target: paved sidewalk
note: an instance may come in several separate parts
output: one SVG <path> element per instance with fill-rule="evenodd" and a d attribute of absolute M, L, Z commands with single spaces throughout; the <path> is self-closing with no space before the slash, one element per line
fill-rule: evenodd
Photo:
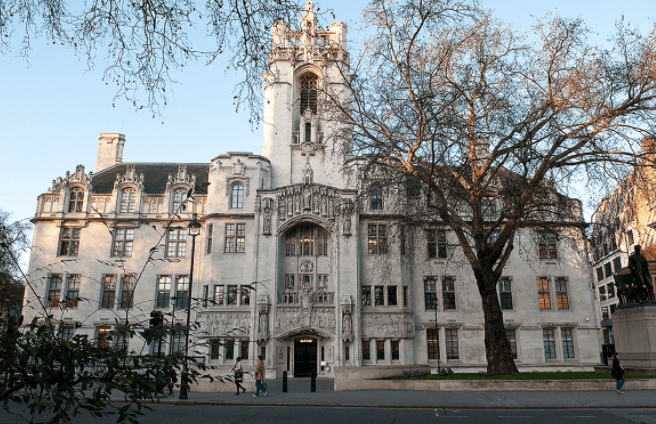
<path fill-rule="evenodd" d="M 224 405 L 311 406 L 358 407 L 417 408 L 455 408 L 468 409 L 503 408 L 507 409 L 592 408 L 656 408 L 656 391 L 631 391 L 630 380 L 625 385 L 626 393 L 622 396 L 614 391 L 599 391 L 539 392 L 535 391 L 519 392 L 479 391 L 475 392 L 447 391 L 438 392 L 389 390 L 349 391 L 333 392 L 333 380 L 317 380 L 317 392 L 310 393 L 310 379 L 289 379 L 288 393 L 282 393 L 282 380 L 268 380 L 269 390 L 267 396 L 253 397 L 253 391 L 237 396 L 233 393 L 210 393 L 190 392 L 188 400 L 178 400 L 178 393 L 174 392 L 173 397 L 159 401 L 163 403 L 181 405 Z"/>

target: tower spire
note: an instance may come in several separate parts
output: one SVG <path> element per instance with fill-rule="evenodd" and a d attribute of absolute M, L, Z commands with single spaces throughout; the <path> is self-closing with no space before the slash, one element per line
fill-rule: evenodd
<path fill-rule="evenodd" d="M 302 19 L 301 26 L 304 33 L 310 38 L 315 38 L 317 30 L 318 22 L 317 16 L 314 10 L 314 5 L 312 0 L 308 0 L 305 7 L 305 11 Z"/>

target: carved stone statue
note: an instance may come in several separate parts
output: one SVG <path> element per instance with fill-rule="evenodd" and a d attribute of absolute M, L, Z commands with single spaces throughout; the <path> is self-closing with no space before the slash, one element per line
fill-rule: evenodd
<path fill-rule="evenodd" d="M 304 191 L 304 200 L 303 209 L 309 211 L 311 210 L 311 203 L 312 197 L 311 188 L 308 186 L 303 189 Z"/>
<path fill-rule="evenodd" d="M 344 209 L 343 224 L 343 235 L 351 235 L 351 217 L 353 210 L 353 204 L 351 199 L 347 199 L 345 203 Z"/>
<path fill-rule="evenodd" d="M 301 212 L 301 187 L 296 187 L 294 190 L 294 213 L 296 214 L 300 214 Z"/>
<path fill-rule="evenodd" d="M 271 234 L 271 213 L 272 213 L 270 205 L 270 200 L 266 198 L 265 203 L 264 209 L 263 226 L 263 232 L 266 236 Z"/>
<path fill-rule="evenodd" d="M 352 332 L 352 319 L 351 312 L 349 311 L 345 311 L 343 319 L 343 332 L 345 335 L 353 333 Z"/>

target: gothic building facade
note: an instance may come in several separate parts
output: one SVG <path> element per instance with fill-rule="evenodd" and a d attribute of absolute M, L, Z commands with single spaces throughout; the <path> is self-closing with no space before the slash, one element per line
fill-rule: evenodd
<path fill-rule="evenodd" d="M 333 134 L 337 125 L 322 118 L 319 106 L 322 89 L 348 76 L 347 29 L 341 22 L 319 30 L 313 6 L 309 0 L 300 30 L 294 31 L 282 22 L 274 26 L 265 99 L 264 155 L 241 152 L 223 153 L 207 163 L 163 164 L 123 162 L 124 134 L 101 134 L 95 173 L 87 172 L 82 165 L 59 179 L 38 199 L 30 271 L 37 292 L 69 335 L 76 331 L 102 341 L 112 330 L 117 317 L 147 325 L 151 310 L 164 311 L 167 324 L 184 324 L 190 301 L 199 353 L 207 363 L 228 367 L 239 355 L 254 365 L 257 355 L 264 354 L 268 379 L 287 371 L 295 377 L 316 373 L 331 377 L 335 367 L 373 367 L 430 364 L 475 371 L 486 369 L 482 304 L 475 281 L 455 238 L 444 225 L 432 224 L 423 228 L 399 227 L 396 206 L 412 195 L 403 189 L 375 188 L 361 191 L 369 182 L 347 180 L 344 169 L 358 162 Z M 583 369 L 599 363 L 600 330 L 597 325 L 583 238 L 560 239 L 526 230 L 517 235 L 517 246 L 498 288 L 509 338 L 519 369 Z M 161 355 L 185 346 L 181 337 L 146 346 L 131 340 L 129 348 Z M 194 213 L 203 227 L 195 242 L 195 260 L 191 301 L 188 297 L 192 238 L 186 232 Z M 26 320 L 36 313 L 34 296 L 27 299 Z"/>

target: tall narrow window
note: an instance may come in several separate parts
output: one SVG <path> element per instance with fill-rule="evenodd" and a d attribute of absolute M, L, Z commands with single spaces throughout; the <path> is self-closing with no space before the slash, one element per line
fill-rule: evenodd
<path fill-rule="evenodd" d="M 556 288 L 557 304 L 558 309 L 569 309 L 569 305 L 567 283 L 567 279 L 563 277 L 557 277 L 555 281 Z"/>
<path fill-rule="evenodd" d="M 409 287 L 405 286 L 403 288 L 403 306 L 406 307 L 408 306 L 408 297 L 409 293 L 408 288 Z"/>
<path fill-rule="evenodd" d="M 617 274 L 621 269 L 622 268 L 621 259 L 620 257 L 616 257 L 613 261 L 614 272 Z"/>
<path fill-rule="evenodd" d="M 105 275 L 102 279 L 102 289 L 101 308 L 113 309 L 114 307 L 116 295 L 116 275 Z"/>
<path fill-rule="evenodd" d="M 171 276 L 159 276 L 157 284 L 157 295 L 156 308 L 168 308 L 170 303 L 170 295 L 172 284 L 172 280 Z"/>
<path fill-rule="evenodd" d="M 185 346 L 185 334 L 181 333 L 177 333 L 172 335 L 172 352 L 174 353 L 183 351 Z"/>
<path fill-rule="evenodd" d="M 68 213 L 75 213 L 82 212 L 83 201 L 84 193 L 82 190 L 76 190 L 71 190 L 69 197 L 69 202 Z"/>
<path fill-rule="evenodd" d="M 446 329 L 445 332 L 446 351 L 447 355 L 447 360 L 455 360 L 459 359 L 458 338 L 457 333 L 457 329 Z"/>
<path fill-rule="evenodd" d="M 225 231 L 225 242 L 224 253 L 245 253 L 245 224 L 226 224 Z"/>
<path fill-rule="evenodd" d="M 363 286 L 362 289 L 362 305 L 365 306 L 370 306 L 371 304 L 371 287 L 369 286 Z"/>
<path fill-rule="evenodd" d="M 162 358 L 166 356 L 166 341 L 164 337 L 162 337 L 153 341 L 152 354 L 153 356 Z"/>
<path fill-rule="evenodd" d="M 239 208 L 239 209 L 243 208 L 244 192 L 244 187 L 241 183 L 236 183 L 231 186 L 230 204 L 230 208 L 233 209 Z"/>
<path fill-rule="evenodd" d="M 67 294 L 66 292 L 67 306 L 69 308 L 77 308 L 78 304 L 80 285 L 80 275 L 69 274 L 67 277 Z"/>
<path fill-rule="evenodd" d="M 370 356 L 370 342 L 367 340 L 363 340 L 362 343 L 362 359 L 367 361 L 371 359 Z"/>
<path fill-rule="evenodd" d="M 61 327 L 61 338 L 65 340 L 70 341 L 73 337 L 75 332 L 75 328 L 72 326 L 66 325 Z"/>
<path fill-rule="evenodd" d="M 554 328 L 543 328 L 543 339 L 545 355 L 545 359 L 556 359 L 556 350 L 554 332 Z"/>
<path fill-rule="evenodd" d="M 203 304 L 203 307 L 207 307 L 208 305 L 209 290 L 209 286 L 208 285 L 204 285 L 203 288 L 203 296 L 202 300 Z"/>
<path fill-rule="evenodd" d="M 311 142 L 312 126 L 310 122 L 306 122 L 304 128 L 305 132 L 304 136 L 305 142 Z"/>
<path fill-rule="evenodd" d="M 223 306 L 225 302 L 225 286 L 223 285 L 215 285 L 214 288 L 214 305 L 219 306 Z"/>
<path fill-rule="evenodd" d="M 305 74 L 299 78 L 300 88 L 300 113 L 304 114 L 309 107 L 313 114 L 317 114 L 317 102 L 318 78 L 313 74 Z"/>
<path fill-rule="evenodd" d="M 443 293 L 442 292 L 443 300 L 443 306 L 444 310 L 452 309 L 456 309 L 455 288 L 455 279 L 448 277 L 443 279 L 443 283 L 442 287 Z"/>
<path fill-rule="evenodd" d="M 389 286 L 387 287 L 388 293 L 387 291 L 388 297 L 388 306 L 397 306 L 397 287 L 395 286 Z"/>
<path fill-rule="evenodd" d="M 437 301 L 437 292 L 436 279 L 432 277 L 424 278 L 425 305 L 425 310 L 433 309 L 437 308 L 436 299 Z"/>
<path fill-rule="evenodd" d="M 119 257 L 126 256 L 124 257 L 129 257 L 132 255 L 134 235 L 134 229 L 129 228 L 129 229 L 120 228 L 113 231 L 114 235 L 112 254 L 112 256 Z"/>
<path fill-rule="evenodd" d="M 178 276 L 176 282 L 176 294 L 175 292 L 176 300 L 176 308 L 187 308 L 189 305 L 189 292 L 188 294 L 189 286 L 189 276 Z"/>
<path fill-rule="evenodd" d="M 563 352 L 563 358 L 571 359 L 575 358 L 572 330 L 571 328 L 561 328 L 561 337 Z"/>
<path fill-rule="evenodd" d="M 605 276 L 607 278 L 613 275 L 611 262 L 608 262 L 604 264 Z"/>
<path fill-rule="evenodd" d="M 212 252 L 213 238 L 213 225 L 214 224 L 211 223 L 207 224 L 207 228 L 206 235 L 207 233 L 206 244 L 206 254 L 210 254 Z"/>
<path fill-rule="evenodd" d="M 510 278 L 504 277 L 499 280 L 499 284 L 500 300 L 501 309 L 508 310 L 513 310 L 512 291 L 511 282 Z"/>
<path fill-rule="evenodd" d="M 186 254 L 186 249 L 187 229 L 181 228 L 183 229 L 169 229 L 168 231 L 166 243 L 166 257 L 184 257 Z"/>
<path fill-rule="evenodd" d="M 237 305 L 238 296 L 238 292 L 237 285 L 229 285 L 227 286 L 228 292 L 228 301 L 228 305 Z"/>
<path fill-rule="evenodd" d="M 176 190 L 173 195 L 173 213 L 182 213 L 186 212 L 187 206 L 186 202 L 187 200 L 187 191 L 183 190 Z"/>
<path fill-rule="evenodd" d="M 384 340 L 377 340 L 376 343 L 376 348 L 377 360 L 385 360 L 385 355 Z"/>
<path fill-rule="evenodd" d="M 134 213 L 135 211 L 136 193 L 134 189 L 125 189 L 122 194 L 121 203 L 121 213 Z"/>
<path fill-rule="evenodd" d="M 372 187 L 370 194 L 370 210 L 383 210 L 383 191 L 381 187 Z"/>
<path fill-rule="evenodd" d="M 603 301 L 607 299 L 606 288 L 605 284 L 604 286 L 600 286 L 598 287 L 599 299 L 601 301 Z"/>
<path fill-rule="evenodd" d="M 61 289 L 62 283 L 62 276 L 58 274 L 54 274 L 49 277 L 48 298 L 48 307 L 58 307 L 60 302 Z"/>
<path fill-rule="evenodd" d="M 132 275 L 124 275 L 122 284 L 121 293 L 121 309 L 128 309 L 132 308 L 133 304 L 134 293 L 135 283 L 135 277 Z"/>
<path fill-rule="evenodd" d="M 243 306 L 250 305 L 250 287 L 246 286 L 240 286 L 239 297 L 240 295 L 240 305 Z"/>
<path fill-rule="evenodd" d="M 633 245 L 634 243 L 634 237 L 633 232 L 634 231 L 630 230 L 626 232 L 627 239 L 627 243 L 630 245 Z"/>
<path fill-rule="evenodd" d="M 249 355 L 249 341 L 247 340 L 242 340 L 241 343 L 241 351 L 240 355 L 242 359 L 248 359 Z"/>
<path fill-rule="evenodd" d="M 601 312 L 602 320 L 607 320 L 610 318 L 609 311 L 608 307 L 606 306 L 605 306 L 601 308 Z"/>
<path fill-rule="evenodd" d="M 551 309 L 550 289 L 549 284 L 549 280 L 545 277 L 540 277 L 537 281 L 538 292 L 539 298 L 539 305 L 540 309 Z"/>
<path fill-rule="evenodd" d="M 438 359 L 440 355 L 439 350 L 439 333 L 438 329 L 433 328 L 433 329 L 426 329 L 427 339 L 427 344 L 428 358 L 429 360 L 434 359 Z"/>
<path fill-rule="evenodd" d="M 368 248 L 369 254 L 384 254 L 388 253 L 387 234 L 387 225 L 377 224 L 368 224 Z"/>
<path fill-rule="evenodd" d="M 511 349 L 513 357 L 513 359 L 518 359 L 517 348 L 516 334 L 516 330 L 512 329 L 506 329 L 506 336 L 510 344 Z"/>
<path fill-rule="evenodd" d="M 400 358 L 399 340 L 392 340 L 390 344 L 391 344 L 391 352 L 392 360 L 399 360 Z"/>
<path fill-rule="evenodd" d="M 539 258 L 542 260 L 553 260 L 557 259 L 557 251 L 556 247 L 557 243 L 557 238 L 555 234 L 550 232 L 539 232 L 538 235 L 538 240 Z"/>
<path fill-rule="evenodd" d="M 80 241 L 80 228 L 63 228 L 61 232 L 60 239 L 60 243 L 59 256 L 78 256 L 79 245 Z"/>
<path fill-rule="evenodd" d="M 210 342 L 210 359 L 214 360 L 218 360 L 220 356 L 221 339 L 212 339 Z"/>

